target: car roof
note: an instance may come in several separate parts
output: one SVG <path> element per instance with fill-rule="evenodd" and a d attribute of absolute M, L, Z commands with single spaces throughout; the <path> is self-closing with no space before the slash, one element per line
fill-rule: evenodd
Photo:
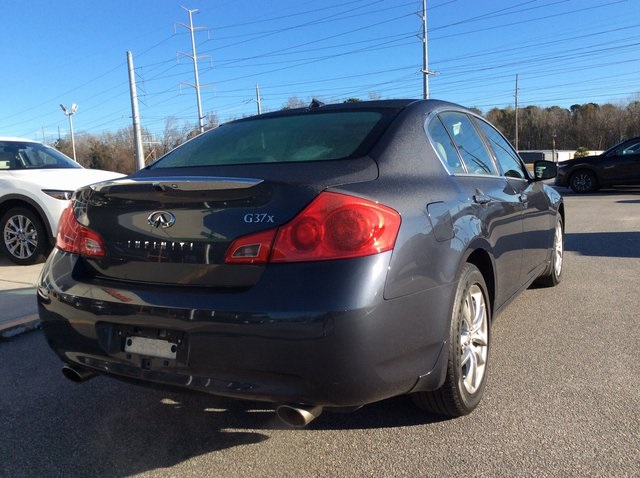
<path fill-rule="evenodd" d="M 7 142 L 20 142 L 25 143 L 23 142 L 34 143 L 40 143 L 37 141 L 33 140 L 24 138 L 16 137 L 4 136 L 0 136 L 0 141 Z"/>
<path fill-rule="evenodd" d="M 336 112 L 383 109 L 387 109 L 400 111 L 409 109 L 423 113 L 448 108 L 458 109 L 471 112 L 468 108 L 457 104 L 435 99 L 422 100 L 420 99 L 390 99 L 386 100 L 358 101 L 350 101 L 339 103 L 325 104 L 314 99 L 309 106 L 304 107 L 280 110 L 247 117 L 231 121 L 225 124 L 230 124 L 259 119 L 274 118 L 284 116 L 292 116 L 312 114 L 318 112 L 323 112 L 332 111 Z"/>
<path fill-rule="evenodd" d="M 402 109 L 411 104 L 420 100 L 410 99 L 394 99 L 392 100 L 356 101 L 348 102 L 325 104 L 316 100 L 312 101 L 309 106 L 280 110 L 240 119 L 232 122 L 240 122 L 245 120 L 283 116 L 302 115 L 317 111 L 355 111 L 363 109 L 374 109 L 381 108 Z"/>

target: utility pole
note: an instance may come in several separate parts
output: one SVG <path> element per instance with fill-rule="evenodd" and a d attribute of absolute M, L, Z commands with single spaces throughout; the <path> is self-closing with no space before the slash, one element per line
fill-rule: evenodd
<path fill-rule="evenodd" d="M 518 74 L 516 74 L 515 85 L 515 144 L 515 148 L 518 152 L 519 144 L 518 111 Z"/>
<path fill-rule="evenodd" d="M 429 76 L 435 73 L 428 70 L 428 55 L 427 32 L 427 7 L 426 0 L 422 0 L 422 27 L 423 57 L 423 67 L 421 71 L 423 74 L 423 99 L 429 99 Z"/>
<path fill-rule="evenodd" d="M 259 84 L 256 84 L 256 94 L 257 110 L 259 116 L 261 113 L 261 100 L 259 88 Z"/>
<path fill-rule="evenodd" d="M 127 50 L 127 56 L 131 102 L 133 123 L 134 143 L 135 149 L 136 171 L 145 167 L 145 161 L 142 143 L 139 117 L 137 95 L 134 69 L 133 65 L 132 52 Z"/>
<path fill-rule="evenodd" d="M 182 52 L 177 52 L 192 59 L 194 67 L 194 72 L 195 84 L 184 83 L 196 89 L 198 115 L 199 129 L 200 133 L 204 132 L 204 119 L 201 102 L 199 77 L 198 72 L 198 66 L 197 62 L 199 58 L 205 58 L 203 57 L 197 57 L 196 50 L 194 32 L 198 30 L 208 29 L 205 27 L 194 27 L 193 24 L 192 17 L 193 13 L 197 13 L 198 9 L 192 10 L 182 7 L 181 7 L 189 13 L 189 25 L 178 22 L 176 23 L 190 30 L 192 51 L 192 55 Z"/>

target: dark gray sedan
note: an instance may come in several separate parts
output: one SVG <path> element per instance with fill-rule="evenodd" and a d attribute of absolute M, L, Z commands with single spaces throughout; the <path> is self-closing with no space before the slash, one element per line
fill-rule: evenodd
<path fill-rule="evenodd" d="M 513 148 L 494 127 L 467 109 L 441 101 L 394 100 L 324 105 L 315 101 L 309 108 L 289 110 L 234 121 L 196 137 L 130 177 L 78 190 L 61 219 L 56 248 L 46 263 L 38 287 L 39 312 L 48 342 L 65 364 L 65 376 L 81 382 L 99 373 L 139 381 L 181 386 L 218 395 L 275 403 L 280 418 L 293 425 L 304 426 L 324 409 L 352 409 L 393 396 L 410 393 L 419 407 L 438 414 L 456 417 L 471 412 L 478 405 L 485 387 L 491 342 L 491 320 L 511 300 L 534 282 L 551 287 L 560 281 L 562 270 L 564 209 L 561 196 L 541 181 L 555 176 L 555 164 L 537 161 L 532 177 Z"/>

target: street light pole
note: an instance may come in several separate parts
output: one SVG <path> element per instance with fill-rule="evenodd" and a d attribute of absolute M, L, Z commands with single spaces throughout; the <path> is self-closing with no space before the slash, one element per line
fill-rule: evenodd
<path fill-rule="evenodd" d="M 71 105 L 70 109 L 68 109 L 61 103 L 60 106 L 64 113 L 69 119 L 70 130 L 72 145 L 73 156 L 73 160 L 77 162 L 75 145 L 73 127 L 72 118 L 76 111 L 79 106 L 75 103 Z"/>

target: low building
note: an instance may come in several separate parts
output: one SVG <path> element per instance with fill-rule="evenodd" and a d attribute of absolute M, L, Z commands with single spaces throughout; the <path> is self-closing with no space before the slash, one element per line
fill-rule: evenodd
<path fill-rule="evenodd" d="M 564 162 L 573 159 L 577 150 L 563 150 L 542 149 L 538 150 L 523 150 L 517 151 L 526 164 L 532 164 L 536 161 L 541 160 L 545 160 L 557 162 Z M 602 151 L 589 151 L 587 155 L 597 155 L 602 153 Z"/>

